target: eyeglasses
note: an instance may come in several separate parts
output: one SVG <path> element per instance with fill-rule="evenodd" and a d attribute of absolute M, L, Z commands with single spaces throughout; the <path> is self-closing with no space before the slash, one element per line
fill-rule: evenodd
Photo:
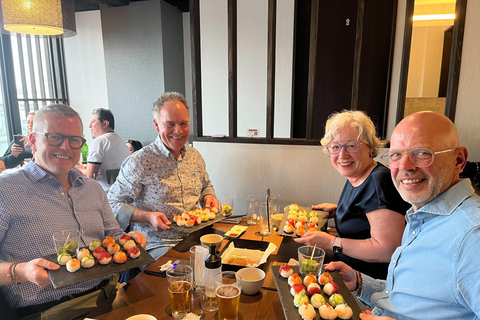
<path fill-rule="evenodd" d="M 412 164 L 420 168 L 428 167 L 433 163 L 435 155 L 448 152 L 455 151 L 456 148 L 434 152 L 427 148 L 415 148 L 401 152 L 392 151 L 383 155 L 381 158 L 388 167 L 397 169 L 399 167 L 404 153 L 408 153 L 408 156 Z"/>
<path fill-rule="evenodd" d="M 326 146 L 327 150 L 330 155 L 338 155 L 343 147 L 347 153 L 351 154 L 356 153 L 358 150 L 361 143 L 358 142 L 353 140 L 349 140 L 344 143 L 345 144 L 340 144 L 336 142 L 332 142 Z"/>
<path fill-rule="evenodd" d="M 35 132 L 36 134 L 40 134 L 45 136 L 49 145 L 53 146 L 57 146 L 61 145 L 64 141 L 66 139 L 68 139 L 70 147 L 73 149 L 78 149 L 82 148 L 82 147 L 86 141 L 87 140 L 82 137 L 78 136 L 68 136 L 58 133 L 52 132 L 48 133 L 40 132 Z"/>

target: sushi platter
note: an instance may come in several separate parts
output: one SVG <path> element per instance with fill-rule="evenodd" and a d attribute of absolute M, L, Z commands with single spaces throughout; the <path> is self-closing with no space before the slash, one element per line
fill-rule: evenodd
<path fill-rule="evenodd" d="M 288 283 L 288 279 L 281 276 L 279 270 L 281 266 L 271 266 L 271 269 L 277 289 L 285 316 L 285 319 L 296 319 L 301 320 L 302 318 L 299 313 L 298 308 L 294 304 L 294 298 L 290 292 L 291 288 Z M 354 296 L 350 292 L 337 272 L 332 272 L 333 281 L 339 286 L 339 292 L 343 297 L 346 303 L 353 311 L 353 316 L 349 319 L 356 320 L 360 319 L 359 316 L 363 309 Z M 294 273 L 298 273 L 303 280 L 304 276 L 300 275 L 298 266 L 291 266 Z M 322 319 L 319 314 L 319 310 L 315 308 L 316 316 L 312 319 L 318 320 Z M 328 303 L 329 296 L 322 289 L 321 294 Z"/>
<path fill-rule="evenodd" d="M 318 219 L 316 230 L 319 231 L 328 231 L 326 230 L 328 219 L 329 213 L 325 211 L 317 210 L 313 210 L 308 207 L 303 207 L 299 206 L 297 212 L 306 211 L 308 220 L 311 212 L 315 212 Z M 288 222 L 286 221 L 289 220 L 289 206 L 285 207 L 283 216 L 278 229 L 277 234 L 281 236 L 296 237 L 300 237 L 295 230 L 291 233 L 285 232 L 285 226 Z M 309 224 L 306 222 L 305 227 Z M 306 227 L 304 231 L 308 231 Z"/>
<path fill-rule="evenodd" d="M 178 226 L 173 220 L 172 223 L 169 227 L 174 230 L 178 232 L 183 233 L 187 235 L 196 231 L 204 228 L 213 224 L 221 221 L 225 219 L 226 218 L 230 217 L 235 214 L 226 215 L 222 215 L 220 212 L 216 213 L 216 214 L 214 219 L 210 219 L 207 221 L 205 221 L 191 227 L 183 226 Z"/>
<path fill-rule="evenodd" d="M 81 267 L 78 271 L 72 273 L 68 271 L 66 267 L 62 266 L 57 270 L 47 270 L 50 279 L 54 288 L 57 289 L 77 284 L 126 270 L 152 263 L 155 261 L 149 253 L 145 249 L 140 246 L 138 246 L 140 253 L 139 257 L 135 259 L 128 257 L 126 262 L 119 264 L 112 261 L 106 265 L 102 265 L 95 261 L 95 265 L 93 267 L 86 269 Z M 58 264 L 57 258 L 57 254 L 52 254 L 43 258 Z"/>

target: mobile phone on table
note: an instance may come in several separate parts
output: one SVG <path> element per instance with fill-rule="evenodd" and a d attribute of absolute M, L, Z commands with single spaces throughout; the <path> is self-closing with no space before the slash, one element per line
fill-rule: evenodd
<path fill-rule="evenodd" d="M 23 137 L 19 135 L 15 135 L 14 138 L 14 143 L 18 145 L 23 149 L 24 149 L 24 141 L 20 139 L 23 139 Z"/>

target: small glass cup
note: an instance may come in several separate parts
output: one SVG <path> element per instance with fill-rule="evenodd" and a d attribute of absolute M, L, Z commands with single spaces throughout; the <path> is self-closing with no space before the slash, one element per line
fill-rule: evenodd
<path fill-rule="evenodd" d="M 173 268 L 168 269 L 166 273 L 168 284 L 168 288 L 170 299 L 172 316 L 177 319 L 182 319 L 189 313 L 191 308 L 190 303 L 190 297 L 192 293 L 193 270 L 190 266 L 186 265 L 178 265 Z"/>
<path fill-rule="evenodd" d="M 234 199 L 224 199 L 224 203 L 222 205 L 222 209 L 221 214 L 225 216 L 228 215 L 232 214 L 233 212 Z"/>
<path fill-rule="evenodd" d="M 247 218 L 247 224 L 249 225 L 253 225 L 257 224 L 258 218 L 258 209 L 260 201 L 260 196 L 256 195 L 249 195 L 245 197 L 246 210 Z"/>
<path fill-rule="evenodd" d="M 306 275 L 311 273 L 317 276 L 320 274 L 324 259 L 325 255 L 325 251 L 321 248 L 315 247 L 315 252 L 313 246 L 303 246 L 298 248 L 298 252 L 299 270 L 302 275 Z"/>
<path fill-rule="evenodd" d="M 56 253 L 58 255 L 62 253 L 67 253 L 74 257 L 77 255 L 79 248 L 80 236 L 80 232 L 77 230 L 64 230 L 53 234 L 53 239 L 55 247 Z"/>
<path fill-rule="evenodd" d="M 278 194 L 271 194 L 269 198 L 269 205 L 270 215 L 274 215 L 275 214 L 280 213 L 280 195 Z"/>
<path fill-rule="evenodd" d="M 271 215 L 267 210 L 267 204 L 268 203 L 264 202 L 259 204 L 260 225 L 259 231 L 261 235 L 267 236 L 272 234 L 273 230 L 273 219 Z"/>
<path fill-rule="evenodd" d="M 203 285 L 203 270 L 205 266 L 205 259 L 208 255 L 209 251 L 207 246 L 203 245 L 196 245 L 191 247 L 189 251 L 190 253 L 190 266 L 193 268 L 194 288 L 196 290 Z"/>
<path fill-rule="evenodd" d="M 215 292 L 217 300 L 218 310 L 218 319 L 227 320 L 238 320 L 238 312 L 241 289 L 241 281 L 242 277 L 239 273 L 232 271 L 225 271 L 220 273 L 215 276 Z"/>

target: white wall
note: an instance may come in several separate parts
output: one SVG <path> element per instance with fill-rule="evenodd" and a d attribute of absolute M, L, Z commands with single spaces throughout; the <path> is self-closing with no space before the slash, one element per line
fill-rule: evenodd
<path fill-rule="evenodd" d="M 89 11 L 76 14 L 77 36 L 64 39 L 65 55 L 65 60 L 70 104 L 80 115 L 83 121 L 84 133 L 88 144 L 93 140 L 88 127 L 92 114 L 92 110 L 96 108 L 108 108 L 108 100 L 104 53 L 103 40 L 101 24 L 100 11 Z"/>

